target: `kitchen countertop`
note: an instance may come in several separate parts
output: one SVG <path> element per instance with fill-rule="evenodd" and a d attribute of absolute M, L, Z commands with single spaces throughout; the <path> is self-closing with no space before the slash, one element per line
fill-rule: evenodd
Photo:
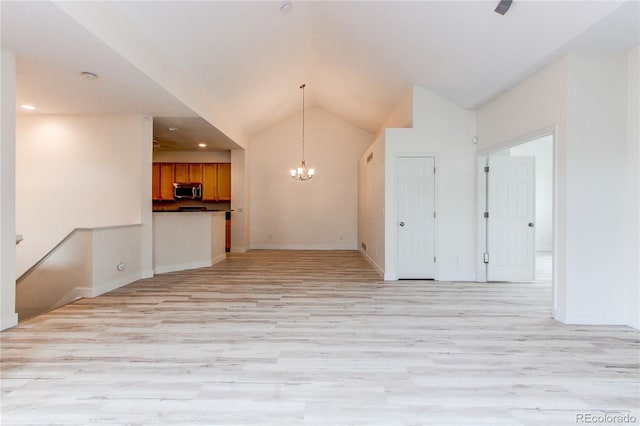
<path fill-rule="evenodd" d="M 232 210 L 154 210 L 151 212 L 156 213 L 214 213 L 218 212 L 223 213 L 234 211 Z"/>

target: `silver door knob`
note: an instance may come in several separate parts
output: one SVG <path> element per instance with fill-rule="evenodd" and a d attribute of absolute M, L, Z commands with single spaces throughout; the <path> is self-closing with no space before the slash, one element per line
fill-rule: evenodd
<path fill-rule="evenodd" d="M 400 224 L 398 224 L 402 227 L 405 225 L 404 222 L 400 222 Z"/>
<path fill-rule="evenodd" d="M 528 227 L 534 227 L 534 223 L 530 222 L 528 223 Z"/>

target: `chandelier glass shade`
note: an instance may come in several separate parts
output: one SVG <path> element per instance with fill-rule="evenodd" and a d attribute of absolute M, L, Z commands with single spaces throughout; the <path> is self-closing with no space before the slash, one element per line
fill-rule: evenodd
<path fill-rule="evenodd" d="M 315 168 L 308 168 L 306 165 L 304 155 L 304 146 L 305 148 L 304 139 L 305 130 L 304 127 L 305 123 L 304 110 L 304 91 L 306 84 L 302 84 L 299 89 L 302 89 L 302 158 L 300 166 L 290 169 L 290 174 L 293 179 L 301 181 L 305 181 L 310 179 L 314 176 L 315 172 Z"/>

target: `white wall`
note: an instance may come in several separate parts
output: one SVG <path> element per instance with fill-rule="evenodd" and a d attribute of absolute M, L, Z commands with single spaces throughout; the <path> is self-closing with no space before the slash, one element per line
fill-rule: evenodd
<path fill-rule="evenodd" d="M 130 226 L 98 228 L 92 230 L 91 287 L 92 291 L 90 296 L 95 297 L 135 281 L 143 277 L 143 272 L 147 268 L 144 264 L 143 236 L 144 228 L 141 224 Z M 122 270 L 118 269 L 118 264 L 122 264 Z"/>
<path fill-rule="evenodd" d="M 380 136 L 388 128 L 409 128 L 413 127 L 414 111 L 414 101 L 413 103 L 414 90 L 413 85 L 401 98 L 400 100 L 385 120 L 380 130 L 378 131 L 377 136 Z"/>
<path fill-rule="evenodd" d="M 384 276 L 385 260 L 385 142 L 386 128 L 411 128 L 413 124 L 413 112 L 414 108 L 413 99 L 414 90 L 413 85 L 403 96 L 385 120 L 374 141 L 361 157 L 358 163 L 358 248 L 361 252 L 380 274 Z M 367 162 L 369 154 L 373 154 L 371 161 Z M 366 244 L 366 249 L 363 248 L 362 243 Z"/>
<path fill-rule="evenodd" d="M 385 152 L 384 132 L 382 132 L 360 158 L 358 165 L 358 248 L 380 274 L 384 276 L 385 254 Z M 362 243 L 366 244 L 366 249 L 362 247 Z M 372 156 L 369 162 L 368 157 Z"/>
<path fill-rule="evenodd" d="M 478 136 L 482 148 L 500 146 L 545 128 L 556 126 L 555 152 L 556 188 L 556 241 L 554 265 L 554 317 L 567 323 L 622 324 L 630 322 L 625 312 L 629 268 L 625 264 L 626 257 L 620 255 L 625 249 L 625 227 L 630 224 L 624 215 L 627 160 L 627 104 L 628 90 L 626 54 L 571 54 L 550 65 L 478 110 Z"/>
<path fill-rule="evenodd" d="M 553 136 L 546 136 L 514 147 L 510 149 L 510 156 L 535 156 L 535 245 L 536 251 L 543 252 L 552 252 L 553 246 Z"/>
<path fill-rule="evenodd" d="M 289 170 L 299 165 L 301 158 L 301 131 L 302 119 L 299 115 L 251 139 L 251 248 L 306 249 L 356 249 L 357 245 L 358 159 L 373 139 L 372 135 L 323 110 L 316 108 L 305 112 L 305 159 L 308 166 L 316 169 L 316 177 L 306 182 L 295 181 L 290 177 Z"/>
<path fill-rule="evenodd" d="M 629 269 L 627 283 L 627 308 L 628 324 L 640 330 L 640 198 L 640 90 L 640 47 L 629 52 L 627 74 L 628 81 L 627 88 L 628 104 L 627 113 L 627 186 L 626 197 L 628 205 L 625 209 L 628 213 L 627 222 L 629 227 L 627 233 L 627 264 Z"/>
<path fill-rule="evenodd" d="M 16 227 L 25 239 L 17 248 L 17 274 L 21 274 L 36 262 L 72 230 L 79 227 L 87 228 L 145 223 L 145 233 L 150 233 L 151 203 L 151 119 L 140 116 L 68 116 L 19 114 L 17 118 L 16 169 Z M 151 251 L 151 237 L 146 236 L 144 250 Z M 150 264 L 144 268 L 151 270 Z"/>
<path fill-rule="evenodd" d="M 250 244 L 249 232 L 250 224 L 250 204 L 249 169 L 247 151 L 243 149 L 231 150 L 231 180 L 232 184 L 231 195 L 231 208 L 233 211 L 231 214 L 231 252 L 245 252 L 248 248 Z"/>
<path fill-rule="evenodd" d="M 625 54 L 573 54 L 569 56 L 568 92 L 566 188 L 567 204 L 567 289 L 568 293 L 567 314 L 568 321 L 582 323 L 624 323 L 625 289 L 625 278 L 626 268 L 623 254 L 626 229 L 625 210 L 627 103 L 627 63 Z"/>
<path fill-rule="evenodd" d="M 387 129 L 385 137 L 385 254 L 385 279 L 397 279 L 397 244 L 398 236 L 397 163 L 399 155 L 410 153 L 435 156 L 437 169 L 436 180 L 436 258 L 436 280 L 475 280 L 475 224 L 474 220 L 475 204 L 475 146 L 471 143 L 475 133 L 475 112 L 464 110 L 418 86 L 413 87 L 413 129 Z"/>
<path fill-rule="evenodd" d="M 15 79 L 15 53 L 2 48 L 1 54 L 0 87 L 0 192 L 0 331 L 17 324 L 18 319 L 15 308 L 16 255 L 15 238 L 16 231 L 15 220 Z"/>

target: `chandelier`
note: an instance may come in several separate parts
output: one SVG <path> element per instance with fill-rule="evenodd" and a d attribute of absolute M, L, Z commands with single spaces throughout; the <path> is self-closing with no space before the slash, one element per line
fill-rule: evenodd
<path fill-rule="evenodd" d="M 302 84 L 299 89 L 302 89 L 302 158 L 300 166 L 294 169 L 290 169 L 290 173 L 292 178 L 296 180 L 305 181 L 311 179 L 315 173 L 315 169 L 311 168 L 307 168 L 304 157 L 304 95 L 304 91 L 306 84 Z"/>

